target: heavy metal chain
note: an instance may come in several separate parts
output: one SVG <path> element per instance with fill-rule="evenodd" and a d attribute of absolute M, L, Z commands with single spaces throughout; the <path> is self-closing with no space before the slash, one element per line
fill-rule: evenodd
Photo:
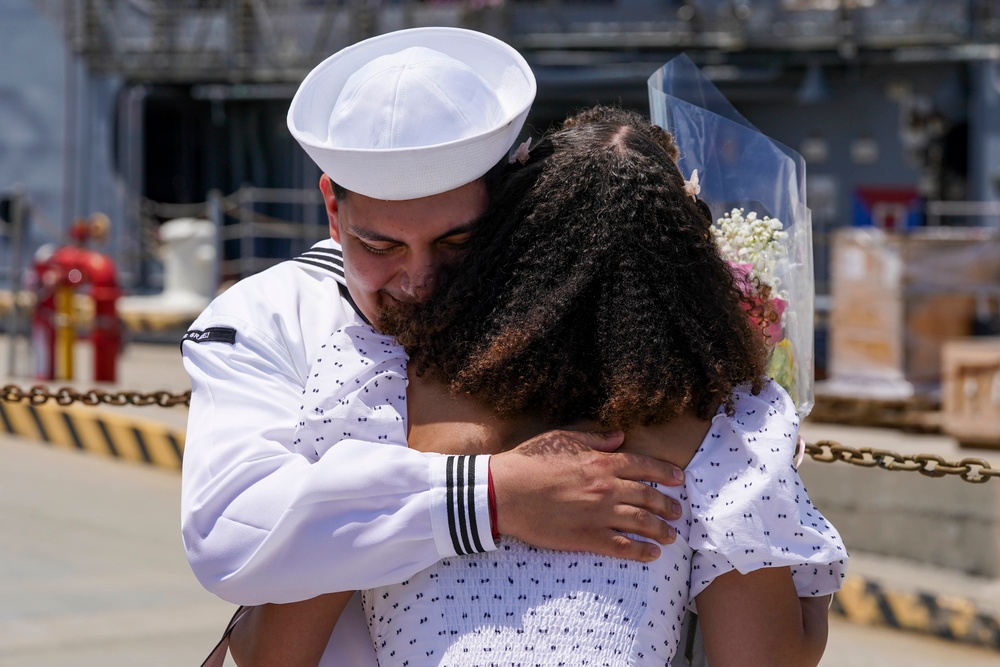
<path fill-rule="evenodd" d="M 91 389 L 81 392 L 69 387 L 64 387 L 54 390 L 38 385 L 25 390 L 16 385 L 8 384 L 3 387 L 0 399 L 7 402 L 28 402 L 33 405 L 40 405 L 52 400 L 63 407 L 77 402 L 90 406 L 102 404 L 117 406 L 126 405 L 172 407 L 178 405 L 189 405 L 191 392 L 173 393 L 166 391 L 143 392 L 133 391 L 117 391 L 111 392 L 98 389 Z"/>
<path fill-rule="evenodd" d="M 1000 468 L 994 468 L 985 460 L 978 458 L 964 458 L 959 461 L 949 461 L 938 455 L 926 454 L 903 455 L 895 451 L 875 448 L 855 448 L 846 446 L 834 441 L 825 440 L 805 446 L 806 454 L 816 461 L 829 463 L 842 462 L 869 468 L 877 467 L 892 471 L 913 471 L 934 478 L 955 475 L 970 483 L 984 483 L 994 478 L 1000 478 Z M 145 392 L 131 391 L 110 392 L 99 389 L 91 389 L 81 392 L 66 386 L 53 390 L 39 384 L 26 390 L 16 385 L 8 384 L 3 387 L 0 399 L 7 402 L 28 402 L 33 405 L 40 405 L 51 400 L 62 406 L 77 402 L 90 406 L 104 404 L 116 406 L 126 405 L 171 407 L 190 404 L 190 391 L 175 393 L 164 391 Z"/>
<path fill-rule="evenodd" d="M 806 445 L 806 453 L 814 460 L 821 462 L 843 462 L 864 467 L 877 467 L 888 470 L 899 471 L 914 471 L 930 477 L 943 477 L 947 475 L 957 475 L 965 481 L 972 483 L 984 483 L 993 478 L 1000 478 L 1000 468 L 993 468 L 985 460 L 978 458 L 964 458 L 960 461 L 948 461 L 939 455 L 925 454 L 904 455 L 891 450 L 871 448 L 852 448 L 833 441 L 823 441 Z"/>

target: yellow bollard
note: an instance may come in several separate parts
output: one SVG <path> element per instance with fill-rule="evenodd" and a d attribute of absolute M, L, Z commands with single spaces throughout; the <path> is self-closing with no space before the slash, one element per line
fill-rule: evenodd
<path fill-rule="evenodd" d="M 55 378 L 72 380 L 74 375 L 74 361 L 73 357 L 75 341 L 75 333 L 73 317 L 73 300 L 74 288 L 69 284 L 61 283 L 55 288 L 54 299 L 55 357 L 53 366 Z"/>

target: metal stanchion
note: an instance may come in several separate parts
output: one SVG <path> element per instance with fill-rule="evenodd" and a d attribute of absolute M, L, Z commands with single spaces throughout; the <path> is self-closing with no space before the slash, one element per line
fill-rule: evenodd
<path fill-rule="evenodd" d="M 11 260 L 9 281 L 11 294 L 11 307 L 8 317 L 7 331 L 8 337 L 8 358 L 7 371 L 9 376 L 16 376 L 16 339 L 19 329 L 18 296 L 21 290 L 22 254 L 23 250 L 24 224 L 24 199 L 23 192 L 18 188 L 14 192 L 10 200 L 10 219 L 8 220 L 11 240 L 10 249 Z"/>

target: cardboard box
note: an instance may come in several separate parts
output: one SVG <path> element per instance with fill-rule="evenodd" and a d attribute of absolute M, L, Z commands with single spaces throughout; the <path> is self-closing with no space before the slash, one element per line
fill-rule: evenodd
<path fill-rule="evenodd" d="M 946 433 L 954 437 L 963 446 L 1000 448 L 1000 337 L 994 338 L 973 338 L 949 341 L 945 344 L 943 352 L 944 366 L 944 377 L 942 395 L 942 425 Z"/>
<path fill-rule="evenodd" d="M 829 388 L 871 397 L 898 398 L 939 391 L 942 377 L 942 348 L 949 339 L 970 336 L 983 300 L 1000 302 L 1000 229 L 976 228 L 919 229 L 907 232 L 889 232 L 868 228 L 841 229 L 834 234 L 831 261 L 831 288 Z"/>

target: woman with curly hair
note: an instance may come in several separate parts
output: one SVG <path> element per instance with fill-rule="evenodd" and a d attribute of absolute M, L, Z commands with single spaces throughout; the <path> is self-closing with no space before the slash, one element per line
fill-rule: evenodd
<path fill-rule="evenodd" d="M 684 612 L 696 605 L 710 665 L 816 666 L 825 648 L 829 596 L 839 587 L 848 557 L 838 534 L 810 503 L 793 463 L 799 421 L 790 397 L 764 374 L 766 349 L 757 309 L 762 300 L 749 293 L 712 240 L 708 208 L 687 193 L 671 135 L 632 112 L 600 107 L 577 114 L 530 152 L 519 151 L 501 185 L 496 205 L 474 229 L 466 256 L 425 303 L 386 311 L 377 326 L 399 341 L 368 331 L 342 334 L 335 345 L 345 357 L 366 355 L 372 368 L 407 369 L 408 394 L 375 406 L 352 390 L 330 387 L 305 398 L 302 431 L 306 435 L 334 410 L 366 406 L 365 423 L 377 422 L 388 438 L 408 438 L 409 447 L 441 452 L 440 443 L 462 443 L 449 452 L 460 467 L 468 454 L 497 453 L 544 431 L 564 427 L 625 431 L 625 448 L 685 466 L 685 486 L 670 490 L 683 510 L 676 538 L 652 564 L 540 549 L 503 537 L 505 516 L 496 516 L 498 550 L 442 561 L 407 581 L 363 592 L 365 614 L 380 665 L 676 665 Z M 260 607 L 234 636 L 233 653 L 239 664 L 336 664 L 337 655 L 322 655 L 332 626 L 350 594 L 334 594 L 293 605 Z"/>

